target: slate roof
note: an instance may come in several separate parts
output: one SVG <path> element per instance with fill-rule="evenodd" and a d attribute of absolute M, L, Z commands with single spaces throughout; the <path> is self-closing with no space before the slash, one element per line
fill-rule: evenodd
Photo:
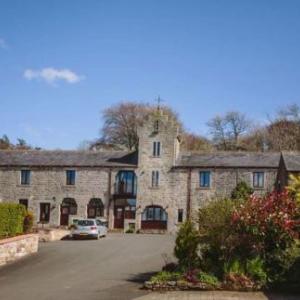
<path fill-rule="evenodd" d="M 0 153 L 0 166 L 16 166 L 20 167 L 31 166 L 43 166 L 83 167 L 81 166 L 90 167 L 95 167 L 99 166 L 108 167 L 133 167 L 137 166 L 137 152 L 113 151 L 108 152 L 86 151 L 75 151 L 57 150 L 53 151 L 35 150 L 26 150 L 28 151 L 20 150 L 21 151 L 16 150 L 12 151 L 8 150 L 2 150 Z"/>
<path fill-rule="evenodd" d="M 287 171 L 296 172 L 300 172 L 300 152 L 282 152 L 282 156 L 284 161 L 285 166 L 287 170 Z"/>
<path fill-rule="evenodd" d="M 280 153 L 268 153 L 246 152 L 215 152 L 211 153 L 188 153 L 182 154 L 177 162 L 176 167 L 204 167 L 215 168 L 213 167 L 228 168 L 230 167 L 235 168 L 239 167 L 242 168 L 278 168 L 280 159 Z"/>

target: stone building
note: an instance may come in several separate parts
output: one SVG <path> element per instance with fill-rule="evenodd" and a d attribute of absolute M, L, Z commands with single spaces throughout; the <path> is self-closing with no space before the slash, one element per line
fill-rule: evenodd
<path fill-rule="evenodd" d="M 300 152 L 282 152 L 280 159 L 279 166 L 279 168 L 277 178 L 277 183 L 278 189 L 282 190 L 281 189 L 289 184 L 289 175 L 293 174 L 294 175 L 300 175 Z"/>
<path fill-rule="evenodd" d="M 278 174 L 280 153 L 219 152 L 211 153 L 183 153 L 180 149 L 180 137 L 177 124 L 167 116 L 161 114 L 151 115 L 138 130 L 139 140 L 139 152 L 108 151 L 0 151 L 0 201 L 22 203 L 34 212 L 37 223 L 46 226 L 67 226 L 73 218 L 86 217 L 103 217 L 108 220 L 110 229 L 118 229 L 125 230 L 131 227 L 143 231 L 163 231 L 174 232 L 177 228 L 188 216 L 193 217 L 199 208 L 212 198 L 228 196 L 239 181 L 245 181 L 254 188 L 255 193 L 266 193 L 274 188 Z"/>

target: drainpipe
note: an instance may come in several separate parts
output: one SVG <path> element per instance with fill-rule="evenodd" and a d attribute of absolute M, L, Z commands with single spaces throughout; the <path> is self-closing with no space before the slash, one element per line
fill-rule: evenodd
<path fill-rule="evenodd" d="M 108 176 L 108 200 L 107 213 L 107 217 L 108 227 L 110 227 L 109 219 L 110 217 L 110 207 L 112 199 L 111 198 L 111 186 L 112 186 L 111 182 L 112 174 L 111 175 L 112 171 L 113 170 L 109 169 Z"/>
<path fill-rule="evenodd" d="M 191 216 L 191 168 L 188 169 L 187 186 L 187 201 L 186 216 L 187 220 L 190 220 Z"/>

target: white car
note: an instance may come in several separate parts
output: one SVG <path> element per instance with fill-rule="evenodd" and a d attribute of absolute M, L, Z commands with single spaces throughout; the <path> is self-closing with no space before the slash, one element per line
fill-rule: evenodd
<path fill-rule="evenodd" d="M 106 236 L 107 232 L 107 228 L 106 223 L 98 219 L 76 219 L 78 220 L 73 220 L 71 235 L 73 238 L 86 237 L 92 237 L 98 239 L 101 237 Z"/>

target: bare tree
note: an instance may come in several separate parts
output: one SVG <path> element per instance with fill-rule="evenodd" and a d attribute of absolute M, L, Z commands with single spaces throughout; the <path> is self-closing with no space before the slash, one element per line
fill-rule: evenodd
<path fill-rule="evenodd" d="M 101 130 L 101 138 L 95 143 L 104 143 L 118 145 L 123 146 L 130 150 L 134 150 L 138 148 L 138 141 L 137 128 L 142 125 L 143 121 L 148 114 L 153 112 L 157 110 L 157 106 L 147 104 L 143 103 L 131 102 L 122 102 L 103 111 L 102 116 L 104 120 L 103 126 Z M 163 105 L 160 109 L 165 113 L 171 116 L 178 122 L 179 126 L 181 126 L 178 116 L 171 108 Z"/>
<path fill-rule="evenodd" d="M 207 123 L 208 128 L 209 126 L 209 131 L 212 136 L 213 141 L 216 145 L 219 148 L 223 150 L 230 150 L 227 148 L 229 148 L 227 136 L 226 127 L 226 123 L 224 118 L 220 116 L 216 116 Z"/>
<path fill-rule="evenodd" d="M 280 120 L 287 120 L 291 121 L 300 122 L 300 106 L 296 104 L 292 104 L 278 110 L 277 118 Z"/>
<path fill-rule="evenodd" d="M 275 151 L 281 151 L 285 150 L 294 151 L 300 151 L 300 107 L 296 104 L 292 104 L 282 108 L 278 110 L 277 114 L 274 118 L 269 120 L 270 124 L 266 126 L 266 137 L 268 146 L 270 150 Z"/>
<path fill-rule="evenodd" d="M 2 150 L 11 149 L 13 145 L 11 144 L 9 139 L 7 135 L 3 135 L 1 139 L 0 137 L 0 149 Z"/>
<path fill-rule="evenodd" d="M 225 150 L 234 150 L 239 149 L 240 136 L 247 133 L 251 126 L 251 123 L 245 115 L 239 112 L 235 111 L 230 111 L 232 112 L 228 112 L 223 116 L 217 116 L 212 119 L 207 123 L 214 142 L 218 149 Z"/>
<path fill-rule="evenodd" d="M 251 129 L 248 133 L 241 138 L 239 144 L 240 149 L 247 151 L 254 151 L 263 152 L 268 151 L 267 131 L 265 127 L 258 127 Z"/>
<path fill-rule="evenodd" d="M 246 115 L 236 111 L 232 111 L 227 113 L 224 118 L 227 129 L 227 135 L 230 140 L 233 140 L 234 145 L 237 147 L 239 143 L 239 140 L 240 136 L 248 131 L 251 125 L 251 122 L 247 119 Z"/>
<path fill-rule="evenodd" d="M 213 146 L 212 145 L 210 141 L 207 138 L 191 133 L 186 132 L 182 134 L 182 148 L 183 150 L 192 151 L 211 151 Z"/>
<path fill-rule="evenodd" d="M 266 129 L 267 133 L 267 140 L 269 149 L 275 151 L 281 151 L 285 150 L 294 151 L 300 151 L 300 126 L 299 122 L 292 121 L 288 120 L 278 120 L 268 125 Z"/>

